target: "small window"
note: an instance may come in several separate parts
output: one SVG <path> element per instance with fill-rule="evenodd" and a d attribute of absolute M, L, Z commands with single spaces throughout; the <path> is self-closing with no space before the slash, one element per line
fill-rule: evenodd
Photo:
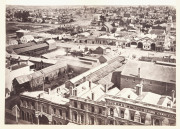
<path fill-rule="evenodd" d="M 130 95 L 128 95 L 128 98 L 130 98 Z"/>
<path fill-rule="evenodd" d="M 102 110 L 103 109 L 99 108 L 99 114 L 102 114 Z"/>
<path fill-rule="evenodd" d="M 94 106 L 91 107 L 91 112 L 94 112 L 95 110 Z"/>
<path fill-rule="evenodd" d="M 56 114 L 56 108 L 53 108 L 54 114 Z"/>
<path fill-rule="evenodd" d="M 84 109 L 84 104 L 81 104 L 81 109 Z"/>
<path fill-rule="evenodd" d="M 152 85 L 152 81 L 150 81 L 150 85 Z"/>
<path fill-rule="evenodd" d="M 133 82 L 135 82 L 135 78 L 133 78 Z"/>

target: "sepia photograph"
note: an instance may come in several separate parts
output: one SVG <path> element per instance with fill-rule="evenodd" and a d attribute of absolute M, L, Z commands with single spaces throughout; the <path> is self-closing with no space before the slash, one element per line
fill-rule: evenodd
<path fill-rule="evenodd" d="M 157 0 L 158 4 L 152 2 L 155 0 L 136 1 L 137 3 L 129 1 L 125 2 L 118 2 L 106 1 L 96 2 L 93 0 L 88 3 L 78 0 L 71 4 L 54 0 L 49 1 L 33 0 L 6 0 L 5 7 L 5 31 L 4 54 L 5 67 L 3 66 L 5 73 L 5 82 L 1 86 L 5 88 L 3 102 L 4 100 L 4 125 L 112 125 L 120 127 L 125 126 L 176 126 L 176 31 L 176 0 L 163 0 L 169 2 L 167 4 L 161 0 Z"/>

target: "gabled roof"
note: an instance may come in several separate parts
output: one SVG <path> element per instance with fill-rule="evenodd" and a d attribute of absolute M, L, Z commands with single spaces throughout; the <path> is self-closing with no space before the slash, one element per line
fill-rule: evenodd
<path fill-rule="evenodd" d="M 117 96 L 125 98 L 128 98 L 129 96 L 129 99 L 133 99 L 134 100 L 138 97 L 134 90 L 130 88 L 125 88 L 123 89 L 118 93 L 115 95 Z"/>

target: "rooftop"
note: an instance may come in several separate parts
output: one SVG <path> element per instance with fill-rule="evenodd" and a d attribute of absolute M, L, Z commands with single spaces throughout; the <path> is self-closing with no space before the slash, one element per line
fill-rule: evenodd
<path fill-rule="evenodd" d="M 133 60 L 129 61 L 125 64 L 124 69 L 123 69 L 121 74 L 126 76 L 137 77 L 138 77 L 138 68 L 140 68 L 140 78 L 151 80 L 163 82 L 172 83 L 174 83 L 175 85 L 176 81 L 176 69 L 175 67 L 159 65 L 152 62 L 135 61 L 131 61 Z M 165 73 L 167 74 L 164 74 Z"/>
<path fill-rule="evenodd" d="M 19 54 L 25 52 L 37 49 L 45 47 L 47 47 L 49 46 L 45 43 L 41 44 L 39 44 L 27 47 L 23 48 L 15 49 L 15 51 L 14 49 L 15 53 Z"/>

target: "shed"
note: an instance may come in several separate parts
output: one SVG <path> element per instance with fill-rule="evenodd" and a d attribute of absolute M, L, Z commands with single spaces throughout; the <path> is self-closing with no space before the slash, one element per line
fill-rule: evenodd
<path fill-rule="evenodd" d="M 57 48 L 56 43 L 54 39 L 49 39 L 51 40 L 48 40 L 45 42 L 49 45 L 49 49 L 47 50 L 53 50 Z"/>

